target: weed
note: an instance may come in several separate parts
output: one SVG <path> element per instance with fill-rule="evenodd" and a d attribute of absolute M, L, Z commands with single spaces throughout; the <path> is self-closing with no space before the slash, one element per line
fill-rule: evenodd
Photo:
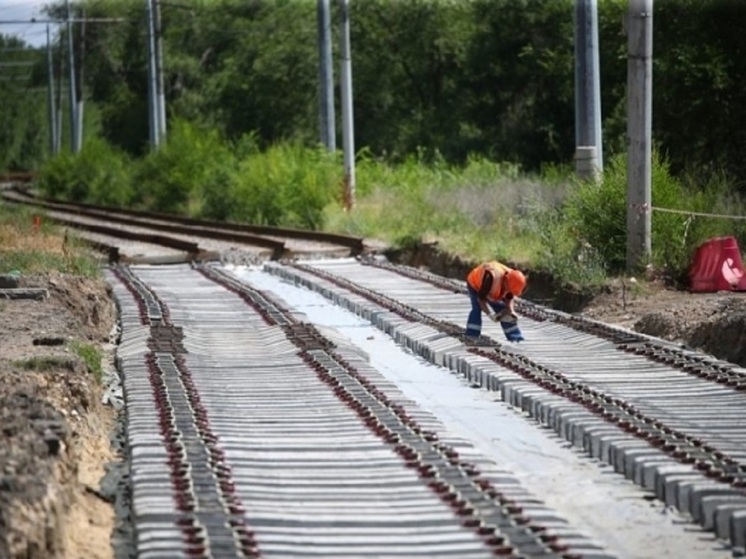
<path fill-rule="evenodd" d="M 63 369 L 73 372 L 75 369 L 75 365 L 70 358 L 62 356 L 43 356 L 39 357 L 34 357 L 14 362 L 15 365 L 25 370 L 35 371 L 44 373 L 59 369 Z"/>
<path fill-rule="evenodd" d="M 96 277 L 100 275 L 100 266 L 74 233 L 60 230 L 45 219 L 44 215 L 26 208 L 15 208 L 0 203 L 0 273 L 16 271 L 26 274 L 38 274 L 51 271 L 57 271 L 89 277 Z"/>
<path fill-rule="evenodd" d="M 77 341 L 70 341 L 70 347 L 84 362 L 89 372 L 93 377 L 97 383 L 101 384 L 103 377 L 102 357 L 102 352 L 97 346 L 90 344 Z"/>

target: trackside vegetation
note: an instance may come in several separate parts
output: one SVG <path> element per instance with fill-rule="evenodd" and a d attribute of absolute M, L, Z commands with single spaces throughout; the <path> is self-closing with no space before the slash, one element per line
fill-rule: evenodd
<path fill-rule="evenodd" d="M 495 258 L 550 273 L 558 282 L 584 288 L 600 287 L 609 275 L 623 274 L 626 260 L 626 157 L 619 155 L 610 160 L 600 183 L 578 181 L 570 168 L 548 167 L 541 173 L 525 173 L 516 164 L 493 162 L 477 155 L 456 166 L 438 157 L 414 155 L 394 164 L 361 151 L 356 166 L 356 205 L 349 211 L 342 205 L 342 163 L 340 154 L 303 146 L 298 142 L 280 143 L 260 151 L 251 135 L 229 143 L 213 130 L 205 130 L 183 121 L 175 126 L 163 149 L 135 159 L 99 140 L 88 143 L 78 155 L 63 154 L 43 165 L 38 185 L 46 196 L 192 215 L 201 218 L 326 230 L 382 239 L 396 246 L 423 240 L 437 241 L 444 250 L 472 259 Z M 736 215 L 746 207 L 721 179 L 705 183 L 674 177 L 665 158 L 656 151 L 653 163 L 653 207 L 679 209 L 681 213 L 653 212 L 653 250 L 648 270 L 673 282 L 684 282 L 693 249 L 710 236 L 733 234 L 746 243 L 746 224 L 694 215 L 716 211 Z"/>
<path fill-rule="evenodd" d="M 0 274 L 17 273 L 28 275 L 41 274 L 52 270 L 87 277 L 100 277 L 100 264 L 94 259 L 72 232 L 63 231 L 46 220 L 41 214 L 24 207 L 15 207 L 0 203 Z"/>
<path fill-rule="evenodd" d="M 80 0 L 69 4 L 76 16 L 117 19 L 117 24 L 76 26 L 71 38 L 64 27 L 53 36 L 53 68 L 67 68 L 65 46 L 70 38 L 82 64 L 76 84 L 84 102 L 83 151 L 71 154 L 71 125 L 64 73 L 56 72 L 61 153 L 50 155 L 46 98 L 48 49 L 26 46 L 19 38 L 0 36 L 6 68 L 24 68 L 0 86 L 0 171 L 41 170 L 40 185 L 46 194 L 73 200 L 174 212 L 215 219 L 326 229 L 382 238 L 398 245 L 436 239 L 445 250 L 472 260 L 497 258 L 546 271 L 563 283 L 593 287 L 624 270 L 626 243 L 626 113 L 627 41 L 624 24 L 628 0 L 601 0 L 597 3 L 604 166 L 600 184 L 579 182 L 570 169 L 575 149 L 573 0 L 371 0 L 350 2 L 357 187 L 355 209 L 347 212 L 341 203 L 342 156 L 319 147 L 317 5 L 310 0 L 186 0 L 162 3 L 162 47 L 168 138 L 156 151 L 149 145 L 146 11 L 142 0 Z M 746 57 L 741 56 L 746 3 L 717 0 L 658 0 L 653 7 L 653 139 L 657 150 L 653 164 L 652 253 L 647 275 L 683 282 L 693 248 L 708 237 L 729 234 L 746 246 L 743 221 L 700 214 L 744 215 L 746 115 Z M 341 145 L 339 87 L 339 4 L 332 1 L 332 14 L 337 142 Z M 67 18 L 65 1 L 48 3 L 46 15 Z"/>

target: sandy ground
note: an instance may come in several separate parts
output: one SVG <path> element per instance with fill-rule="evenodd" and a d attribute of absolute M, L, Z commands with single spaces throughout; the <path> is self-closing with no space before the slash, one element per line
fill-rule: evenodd
<path fill-rule="evenodd" d="M 109 442 L 109 433 L 113 430 L 116 419 L 113 409 L 102 407 L 83 418 L 79 424 L 79 436 L 73 444 L 73 451 L 77 458 L 78 469 L 77 482 L 73 490 L 73 496 L 67 520 L 68 528 L 65 533 L 65 559 L 109 559 L 114 556 L 110 541 L 114 524 L 114 512 L 111 504 L 101 499 L 96 493 L 100 481 L 105 473 L 104 464 L 118 459 Z"/>
<path fill-rule="evenodd" d="M 73 343 L 104 349 L 117 316 L 104 281 L 55 274 L 50 276 L 21 278 L 22 286 L 48 289 L 48 297 L 41 301 L 0 299 L 0 426 L 0 546 L 0 557 L 12 559 L 102 559 L 114 557 L 110 541 L 114 519 L 113 505 L 99 495 L 99 483 L 104 473 L 104 464 L 118 459 L 110 445 L 109 436 L 117 419 L 114 410 L 101 404 L 102 389 L 83 359 L 71 348 Z"/>
<path fill-rule="evenodd" d="M 691 293 L 687 291 L 674 290 L 657 283 L 640 284 L 618 280 L 610 283 L 608 292 L 594 298 L 579 314 L 642 333 L 674 341 L 742 366 L 746 366 L 746 292 Z"/>

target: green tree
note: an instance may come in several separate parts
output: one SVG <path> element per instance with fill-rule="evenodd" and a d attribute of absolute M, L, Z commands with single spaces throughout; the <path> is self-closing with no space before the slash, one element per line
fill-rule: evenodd
<path fill-rule="evenodd" d="M 0 169 L 14 171 L 34 169 L 47 154 L 49 143 L 47 115 L 46 76 L 42 73 L 44 59 L 41 52 L 26 45 L 24 41 L 14 37 L 0 35 L 0 102 L 2 106 L 0 113 Z"/>

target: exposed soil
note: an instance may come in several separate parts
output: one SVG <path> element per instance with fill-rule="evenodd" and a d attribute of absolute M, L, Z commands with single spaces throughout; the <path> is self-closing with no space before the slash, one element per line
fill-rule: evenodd
<path fill-rule="evenodd" d="M 109 350 L 117 313 L 106 282 L 56 274 L 44 277 L 22 278 L 22 285 L 47 288 L 50 296 L 42 301 L 0 299 L 0 559 L 107 559 L 114 556 L 111 541 L 115 522 L 113 506 L 98 489 L 106 464 L 119 459 L 108 441 L 116 420 L 116 412 L 101 403 L 102 390 L 81 358 L 71 351 L 68 341 L 73 339 Z M 667 289 L 656 283 L 639 284 L 629 281 L 612 283 L 606 293 L 590 298 L 576 294 L 551 295 L 546 279 L 534 273 L 534 299 L 580 313 L 588 317 L 685 344 L 746 366 L 746 294 L 695 294 Z M 395 261 L 423 267 L 456 279 L 464 276 L 471 263 L 440 253 L 434 245 L 388 255 Z"/>
<path fill-rule="evenodd" d="M 673 290 L 657 283 L 648 283 L 643 286 L 618 280 L 609 285 L 609 292 L 594 297 L 579 314 L 649 335 L 677 342 L 742 366 L 746 366 L 746 292 L 721 292 L 704 294 Z"/>
<path fill-rule="evenodd" d="M 0 299 L 0 558 L 7 559 L 105 559 L 113 556 L 110 540 L 114 519 L 113 505 L 99 493 L 99 483 L 104 473 L 104 464 L 117 459 L 108 439 L 116 419 L 115 412 L 101 403 L 102 389 L 83 359 L 71 349 L 71 341 L 106 349 L 116 318 L 116 311 L 104 281 L 56 275 L 20 279 L 21 287 L 47 288 L 49 296 L 42 301 Z"/>

